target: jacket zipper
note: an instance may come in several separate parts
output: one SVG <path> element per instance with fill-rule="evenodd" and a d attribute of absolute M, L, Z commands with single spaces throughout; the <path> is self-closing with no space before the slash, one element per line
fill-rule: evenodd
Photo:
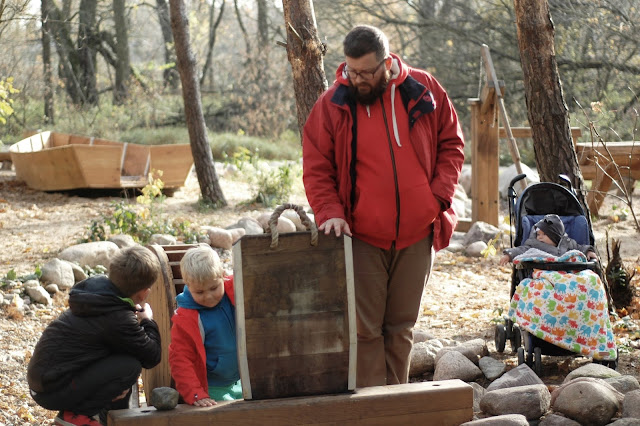
<path fill-rule="evenodd" d="M 389 130 L 388 125 L 383 99 L 384 98 L 380 97 L 380 101 L 382 108 L 383 117 L 389 146 L 392 164 L 394 179 L 396 202 L 397 217 L 396 218 L 396 233 L 394 241 L 393 240 L 391 249 L 395 249 L 396 242 L 398 238 L 399 233 L 400 215 L 400 201 L 398 184 L 397 171 L 394 152 L 393 149 L 393 144 Z M 391 101 L 393 102 L 393 98 Z"/>

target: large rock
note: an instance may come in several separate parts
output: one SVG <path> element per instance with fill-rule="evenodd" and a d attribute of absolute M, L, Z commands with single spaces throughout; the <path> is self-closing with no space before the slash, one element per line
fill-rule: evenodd
<path fill-rule="evenodd" d="M 41 286 L 37 285 L 38 286 L 28 287 L 25 289 L 27 294 L 31 299 L 34 303 L 40 303 L 46 305 L 52 305 L 52 300 L 48 292 Z"/>
<path fill-rule="evenodd" d="M 60 289 L 69 289 L 76 283 L 73 269 L 70 263 L 57 258 L 53 258 L 40 268 L 42 273 L 40 279 L 43 284 L 53 283 L 57 284 Z"/>
<path fill-rule="evenodd" d="M 621 393 L 624 394 L 640 389 L 640 384 L 637 379 L 633 376 L 627 375 L 615 377 L 605 379 L 605 381 Z"/>
<path fill-rule="evenodd" d="M 500 170 L 498 186 L 501 198 L 506 198 L 507 196 L 508 188 L 511 181 L 514 177 L 518 175 L 515 164 L 513 164 L 508 167 Z M 526 174 L 526 181 L 527 185 L 541 182 L 537 171 L 533 170 L 525 164 L 521 163 L 521 171 Z M 515 189 L 518 194 L 521 193 L 520 183 L 516 183 Z"/>
<path fill-rule="evenodd" d="M 168 234 L 152 234 L 152 235 L 149 242 L 150 244 L 167 245 L 176 245 L 177 243 L 177 239 L 175 236 Z"/>
<path fill-rule="evenodd" d="M 500 377 L 504 373 L 506 369 L 506 365 L 501 361 L 491 358 L 493 357 L 486 356 L 479 359 L 479 366 L 481 370 L 486 378 L 492 381 Z"/>
<path fill-rule="evenodd" d="M 584 425 L 605 425 L 611 422 L 611 419 L 620 408 L 622 395 L 605 382 L 599 379 L 587 378 L 578 378 L 555 389 L 552 396 L 552 406 L 555 412 L 559 412 L 576 421 Z"/>
<path fill-rule="evenodd" d="M 255 219 L 248 217 L 243 217 L 236 223 L 226 228 L 230 230 L 236 228 L 243 228 L 247 235 L 256 235 L 263 234 L 264 230 L 261 224 Z"/>
<path fill-rule="evenodd" d="M 549 414 L 544 416 L 544 418 L 540 420 L 539 426 L 581 426 L 580 423 L 566 417 L 556 414 Z"/>
<path fill-rule="evenodd" d="M 120 249 L 115 243 L 108 241 L 99 241 L 97 242 L 90 242 L 71 246 L 63 250 L 58 256 L 58 258 L 72 262 L 75 262 L 83 267 L 87 266 L 91 268 L 101 265 L 108 268 L 112 258 Z"/>
<path fill-rule="evenodd" d="M 120 249 L 133 246 L 137 244 L 131 235 L 125 234 L 114 234 L 116 235 L 111 235 L 108 239 L 108 241 L 115 243 Z"/>
<path fill-rule="evenodd" d="M 459 379 L 463 381 L 470 382 L 482 377 L 482 371 L 471 361 L 467 357 L 461 353 L 456 351 L 448 351 L 440 358 L 436 364 L 433 379 L 434 381 L 454 379 Z"/>
<path fill-rule="evenodd" d="M 278 219 L 276 228 L 279 234 L 280 233 L 296 232 L 296 227 L 294 223 L 289 219 L 281 215 Z M 269 221 L 272 213 L 264 213 L 258 217 L 257 220 L 263 228 L 265 232 L 269 232 Z"/>
<path fill-rule="evenodd" d="M 463 245 L 468 246 L 473 243 L 478 241 L 482 241 L 487 243 L 497 235 L 500 230 L 496 227 L 483 221 L 476 221 L 471 227 L 464 237 L 463 241 Z"/>
<path fill-rule="evenodd" d="M 565 378 L 564 383 L 566 383 L 574 379 L 582 377 L 587 377 L 603 379 L 607 379 L 622 376 L 619 372 L 600 364 L 594 363 L 590 363 L 576 369 L 570 372 Z"/>
<path fill-rule="evenodd" d="M 638 419 L 638 424 L 640 424 L 640 390 L 636 390 L 626 394 L 624 399 L 622 416 L 625 418 L 631 418 Z"/>
<path fill-rule="evenodd" d="M 444 347 L 438 351 L 436 355 L 435 361 L 436 365 L 444 354 L 450 351 L 454 351 L 458 352 L 462 354 L 476 365 L 478 365 L 478 361 L 479 359 L 478 355 L 473 348 L 467 346 L 461 345 L 451 347 Z"/>
<path fill-rule="evenodd" d="M 173 409 L 177 406 L 179 398 L 179 393 L 175 389 L 168 387 L 159 387 L 153 389 L 151 394 L 150 403 L 158 410 L 169 410 Z"/>
<path fill-rule="evenodd" d="M 463 423 L 462 426 L 529 426 L 529 422 L 527 420 L 525 416 L 518 414 L 505 414 L 507 415 L 494 416 L 482 419 L 475 420 L 468 422 Z"/>
<path fill-rule="evenodd" d="M 490 384 L 487 388 L 488 392 L 499 389 L 538 384 L 544 384 L 540 378 L 526 364 L 522 364 L 517 367 L 510 370 L 504 374 L 499 378 Z"/>
<path fill-rule="evenodd" d="M 229 230 L 217 227 L 210 227 L 202 227 L 207 233 L 212 247 L 221 248 L 227 250 L 231 249 L 234 241 L 232 232 Z"/>
<path fill-rule="evenodd" d="M 435 357 L 439 348 L 435 348 L 427 342 L 420 342 L 413 345 L 410 354 L 410 363 L 409 376 L 414 377 L 422 375 L 428 372 L 433 372 L 435 367 Z"/>
<path fill-rule="evenodd" d="M 77 264 L 76 263 L 63 260 L 63 261 L 68 263 L 71 267 L 73 271 L 74 277 L 74 279 L 76 283 L 85 279 L 88 277 L 86 272 Z"/>
<path fill-rule="evenodd" d="M 480 402 L 480 407 L 483 412 L 493 415 L 516 414 L 524 415 L 529 420 L 534 420 L 539 418 L 545 414 L 550 408 L 551 395 L 545 384 L 538 384 L 534 385 L 521 386 L 513 388 L 505 388 L 487 392 Z"/>

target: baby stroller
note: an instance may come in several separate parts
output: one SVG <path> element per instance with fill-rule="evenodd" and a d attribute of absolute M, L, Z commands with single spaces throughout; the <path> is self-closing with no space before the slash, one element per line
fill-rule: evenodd
<path fill-rule="evenodd" d="M 508 198 L 510 218 L 516 229 L 515 239 L 511 236 L 511 247 L 521 246 L 528 237 L 533 226 L 547 214 L 557 214 L 564 224 L 567 235 L 583 245 L 594 245 L 594 237 L 583 208 L 579 202 L 569 179 L 563 175 L 559 176 L 566 186 L 550 182 L 543 182 L 530 185 L 523 190 L 519 198 L 513 186 L 527 175 L 522 174 L 515 177 L 510 183 L 508 190 Z M 537 375 L 542 375 L 542 355 L 563 356 L 580 354 L 573 351 L 553 344 L 522 329 L 507 316 L 504 324 L 497 324 L 495 331 L 495 339 L 496 349 L 500 352 L 504 351 L 506 340 L 510 340 L 512 350 L 517 351 L 518 365 L 525 363 L 534 370 Z M 510 295 L 512 300 L 517 287 L 524 279 L 532 277 L 534 270 L 577 272 L 587 269 L 596 273 L 604 283 L 602 271 L 598 262 L 561 262 L 543 263 L 523 261 L 513 267 Z M 595 361 L 615 369 L 617 366 L 617 354 L 616 360 Z M 604 297 L 608 322 L 609 303 L 608 294 Z M 562 322 L 558 322 L 558 329 L 562 327 Z M 525 342 L 522 348 L 521 341 Z M 563 333 L 562 329 L 557 333 Z"/>

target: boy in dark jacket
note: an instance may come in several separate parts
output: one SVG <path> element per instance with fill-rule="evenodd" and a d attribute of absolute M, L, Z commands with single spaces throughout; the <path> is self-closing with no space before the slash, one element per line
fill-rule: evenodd
<path fill-rule="evenodd" d="M 183 280 L 187 283 L 182 293 L 176 297 L 178 309 L 172 318 L 171 341 L 169 348 L 169 361 L 176 388 L 186 403 L 198 406 L 212 406 L 218 401 L 241 399 L 242 393 L 237 356 L 237 348 L 235 328 L 235 312 L 232 277 L 224 276 L 223 267 L 218 255 L 211 247 L 205 245 L 187 250 L 180 263 Z"/>
<path fill-rule="evenodd" d="M 500 265 L 504 265 L 519 255 L 532 248 L 538 249 L 555 256 L 559 256 L 564 254 L 570 250 L 578 250 L 582 252 L 586 255 L 588 260 L 598 260 L 593 246 L 589 245 L 581 245 L 565 234 L 564 224 L 559 216 L 555 214 L 548 214 L 534 225 L 527 240 L 520 246 L 504 250 L 502 258 L 500 260 Z"/>
<path fill-rule="evenodd" d="M 120 250 L 111 261 L 108 277 L 103 275 L 93 276 L 74 285 L 69 294 L 69 308 L 47 326 L 36 346 L 28 367 L 27 377 L 32 397 L 41 406 L 50 410 L 60 410 L 55 420 L 55 425 L 101 425 L 94 417 L 99 413 L 102 417 L 110 409 L 128 408 L 128 394 L 140 375 L 142 367 L 151 368 L 158 364 L 161 358 L 160 335 L 148 303 L 141 307 L 160 273 L 160 265 L 157 257 L 149 250 L 139 245 Z"/>

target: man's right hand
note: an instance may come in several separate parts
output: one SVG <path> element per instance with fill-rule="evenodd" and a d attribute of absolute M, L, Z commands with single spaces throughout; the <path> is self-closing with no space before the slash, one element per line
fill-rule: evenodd
<path fill-rule="evenodd" d="M 345 220 L 340 218 L 331 218 L 326 221 L 318 227 L 318 230 L 324 231 L 325 235 L 329 235 L 333 229 L 335 231 L 335 235 L 338 237 L 343 233 L 349 236 L 352 236 L 349 226 Z"/>

